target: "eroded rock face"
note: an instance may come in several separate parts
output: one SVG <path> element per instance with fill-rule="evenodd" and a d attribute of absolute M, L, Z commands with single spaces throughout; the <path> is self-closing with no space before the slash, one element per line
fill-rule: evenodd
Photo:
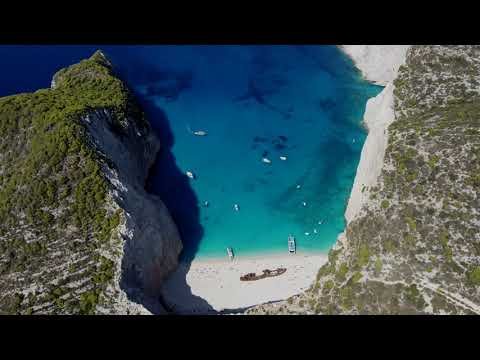
<path fill-rule="evenodd" d="M 153 164 L 160 146 L 159 141 L 150 129 L 136 126 L 134 121 L 127 120 L 123 122 L 121 128 L 115 128 L 113 117 L 106 108 L 92 112 L 83 118 L 96 147 L 101 152 L 109 159 L 109 166 L 105 168 L 108 179 L 112 186 L 111 194 L 113 201 L 124 211 L 125 223 L 120 227 L 119 232 L 124 241 L 123 257 L 121 265 L 121 271 L 120 288 L 128 294 L 134 301 L 155 303 L 160 293 L 160 286 L 167 275 L 176 268 L 182 245 L 178 231 L 164 204 L 159 197 L 147 193 L 144 188 L 149 169 Z"/>

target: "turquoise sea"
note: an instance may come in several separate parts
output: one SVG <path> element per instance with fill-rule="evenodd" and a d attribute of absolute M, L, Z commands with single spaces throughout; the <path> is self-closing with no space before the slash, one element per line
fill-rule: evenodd
<path fill-rule="evenodd" d="M 52 72 L 88 56 L 97 48 L 103 49 L 138 96 L 162 142 L 162 149 L 148 181 L 148 189 L 163 199 L 179 228 L 184 244 L 183 258 L 226 256 L 225 248 L 230 245 L 238 256 L 287 251 L 287 236 L 292 233 L 296 238 L 299 252 L 328 251 L 344 227 L 344 213 L 366 133 L 361 124 L 366 101 L 380 92 L 382 88 L 365 82 L 348 58 L 334 46 L 177 46 L 0 46 L 0 96 L 49 86 Z M 195 136 L 191 131 L 206 130 L 207 136 Z M 193 181 L 184 174 L 190 170 L 197 176 Z M 272 163 L 262 162 L 265 157 Z M 238 204 L 239 210 L 235 211 L 234 204 Z"/>

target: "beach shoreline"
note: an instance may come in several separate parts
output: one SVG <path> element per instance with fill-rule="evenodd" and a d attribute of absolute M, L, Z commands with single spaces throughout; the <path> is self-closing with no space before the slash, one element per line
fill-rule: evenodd
<path fill-rule="evenodd" d="M 227 312 L 250 307 L 262 303 L 280 301 L 297 294 L 309 288 L 315 280 L 318 271 L 328 258 L 327 254 L 318 252 L 310 253 L 300 252 L 296 254 L 288 254 L 274 253 L 267 255 L 236 257 L 232 262 L 227 258 L 204 258 L 196 259 L 189 263 L 181 262 L 176 271 L 169 276 L 162 289 L 163 300 L 174 313 L 185 314 L 204 314 L 220 312 Z M 255 281 L 240 281 L 240 276 L 250 273 L 261 274 L 264 269 L 274 270 L 281 267 L 287 268 L 286 273 L 276 277 L 267 278 Z"/>

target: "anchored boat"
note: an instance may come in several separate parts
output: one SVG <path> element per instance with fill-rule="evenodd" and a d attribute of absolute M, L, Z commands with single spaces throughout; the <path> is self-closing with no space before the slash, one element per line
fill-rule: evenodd
<path fill-rule="evenodd" d="M 186 171 L 186 175 L 191 179 L 195 179 L 195 174 L 194 176 L 193 172 L 189 171 Z"/>
<path fill-rule="evenodd" d="M 203 130 L 198 130 L 194 131 L 189 127 L 191 126 L 187 125 L 187 128 L 190 133 L 197 136 L 206 136 L 207 134 L 207 132 Z"/>
<path fill-rule="evenodd" d="M 233 260 L 234 257 L 233 250 L 231 247 L 227 247 L 227 253 L 229 257 L 230 260 Z"/>
<path fill-rule="evenodd" d="M 296 253 L 296 245 L 295 238 L 291 235 L 289 235 L 288 240 L 288 249 L 290 253 Z"/>

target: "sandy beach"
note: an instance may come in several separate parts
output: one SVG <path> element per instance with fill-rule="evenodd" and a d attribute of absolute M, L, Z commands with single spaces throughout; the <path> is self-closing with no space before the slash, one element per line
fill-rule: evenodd
<path fill-rule="evenodd" d="M 283 300 L 308 288 L 314 280 L 319 269 L 327 260 L 327 255 L 323 253 L 298 254 L 284 254 L 245 258 L 237 257 L 232 261 L 225 259 L 203 259 L 195 260 L 190 264 L 182 263 L 166 282 L 163 287 L 163 300 L 170 309 L 180 314 L 205 313 L 213 313 L 217 311 L 241 309 L 261 303 Z M 287 272 L 277 277 L 267 278 L 255 281 L 240 281 L 240 276 L 252 272 L 259 274 L 265 269 L 273 270 L 280 267 L 287 267 Z"/>

